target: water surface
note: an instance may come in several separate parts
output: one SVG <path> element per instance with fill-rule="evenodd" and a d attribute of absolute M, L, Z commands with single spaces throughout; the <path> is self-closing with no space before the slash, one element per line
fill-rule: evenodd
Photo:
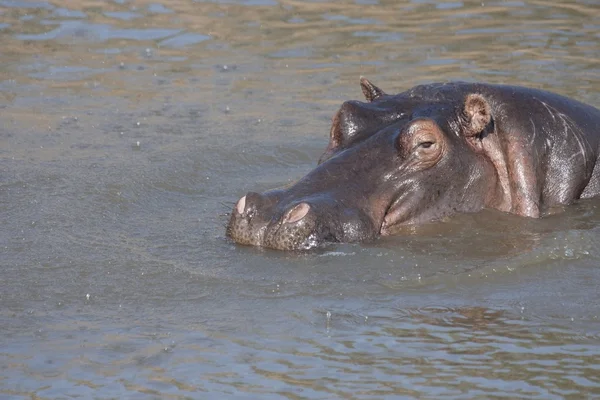
<path fill-rule="evenodd" d="M 334 245 L 303 255 L 236 246 L 223 236 L 228 214 L 240 195 L 289 183 L 311 170 L 325 146 L 332 116 L 344 100 L 362 98 L 357 78 L 363 74 L 391 94 L 430 81 L 466 80 L 528 85 L 567 95 L 600 106 L 600 10 L 594 1 L 319 1 L 260 0 L 196 1 L 0 1 L 0 397 L 8 399 L 111 398 L 231 399 L 588 398 L 600 397 L 600 201 L 584 201 L 537 222 L 488 211 L 408 230 L 401 235 L 364 245 Z"/>

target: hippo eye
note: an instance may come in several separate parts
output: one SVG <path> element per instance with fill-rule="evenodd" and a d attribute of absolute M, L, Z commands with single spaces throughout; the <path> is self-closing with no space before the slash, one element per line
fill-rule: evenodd
<path fill-rule="evenodd" d="M 427 149 L 434 145 L 434 142 L 428 141 L 423 142 L 419 143 L 419 147 L 421 147 Z"/>

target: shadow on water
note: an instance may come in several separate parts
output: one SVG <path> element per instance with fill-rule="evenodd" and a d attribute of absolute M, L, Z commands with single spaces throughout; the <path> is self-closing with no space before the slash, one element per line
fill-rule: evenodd
<path fill-rule="evenodd" d="M 0 1 L 0 398 L 173 398 L 349 399 L 386 398 L 589 398 L 599 395 L 600 219 L 597 200 L 583 201 L 536 221 L 488 211 L 406 229 L 398 235 L 362 245 L 335 244 L 311 253 L 285 253 L 234 245 L 223 235 L 228 213 L 240 195 L 291 183 L 313 168 L 326 143 L 332 115 L 344 100 L 361 98 L 357 77 L 366 75 L 391 94 L 419 83 L 459 79 L 530 85 L 568 95 L 600 106 L 599 33 L 600 12 L 594 1 L 462 1 L 306 1 L 271 0 L 191 1 Z"/>

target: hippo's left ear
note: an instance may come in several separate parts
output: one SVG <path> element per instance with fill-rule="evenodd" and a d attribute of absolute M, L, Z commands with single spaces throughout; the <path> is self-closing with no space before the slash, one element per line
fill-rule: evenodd
<path fill-rule="evenodd" d="M 469 137 L 473 137 L 482 133 L 492 120 L 491 107 L 486 99 L 481 94 L 470 94 L 466 97 L 463 112 L 465 120 L 464 132 Z"/>
<path fill-rule="evenodd" d="M 382 90 L 373 84 L 368 80 L 365 77 L 361 76 L 360 81 L 361 88 L 365 97 L 367 101 L 371 102 L 387 94 Z"/>

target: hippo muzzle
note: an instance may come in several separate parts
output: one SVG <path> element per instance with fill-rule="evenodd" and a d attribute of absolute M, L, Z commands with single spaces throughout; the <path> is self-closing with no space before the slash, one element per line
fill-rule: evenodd
<path fill-rule="evenodd" d="M 233 238 L 239 244 L 258 246 L 281 250 L 307 250 L 329 242 L 351 242 L 362 241 L 376 237 L 378 231 L 368 216 L 356 209 L 348 208 L 324 195 L 311 196 L 307 198 L 284 201 L 280 199 L 281 191 L 272 191 L 262 194 L 251 192 L 242 197 L 233 209 L 227 229 L 227 235 Z"/>

